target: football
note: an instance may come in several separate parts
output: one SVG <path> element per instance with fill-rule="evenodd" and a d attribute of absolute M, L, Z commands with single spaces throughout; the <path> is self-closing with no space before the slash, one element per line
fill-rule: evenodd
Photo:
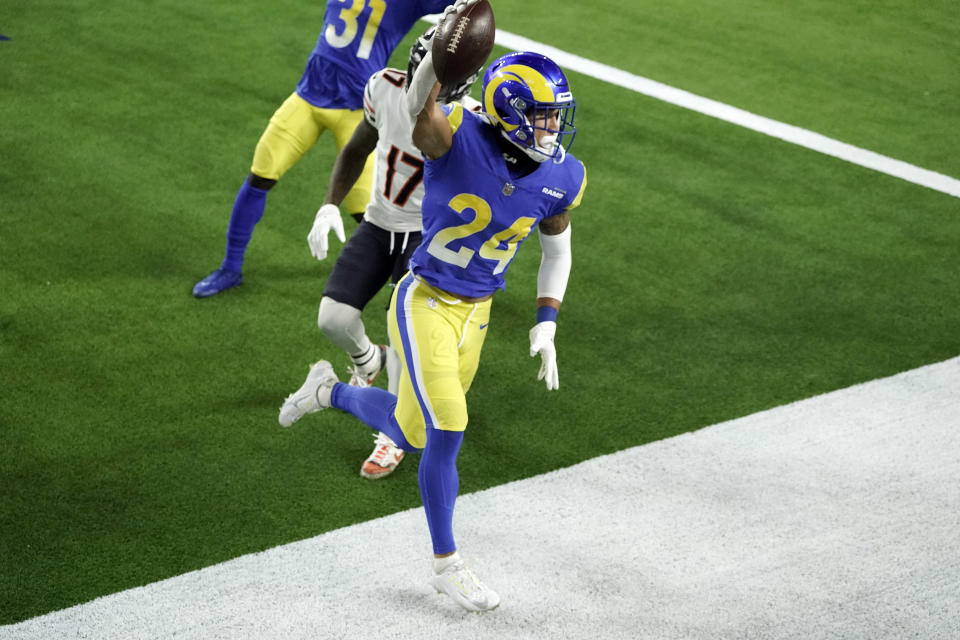
<path fill-rule="evenodd" d="M 491 53 L 495 37 L 495 23 L 493 11 L 488 0 L 479 0 L 475 3 L 450 14 L 438 24 L 432 40 L 432 53 L 434 68 L 439 82 L 445 86 L 453 85 L 463 81 L 480 69 Z"/>

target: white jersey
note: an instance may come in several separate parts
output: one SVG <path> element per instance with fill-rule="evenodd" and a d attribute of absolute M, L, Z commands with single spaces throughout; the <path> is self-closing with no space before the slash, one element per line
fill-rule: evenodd
<path fill-rule="evenodd" d="M 424 157 L 412 142 L 413 124 L 405 108 L 405 91 L 406 71 L 386 67 L 370 76 L 364 91 L 364 114 L 368 123 L 378 130 L 379 136 L 375 152 L 375 169 L 372 195 L 365 212 L 365 219 L 383 229 L 400 233 L 421 230 L 421 203 L 424 191 L 423 182 Z M 468 96 L 462 101 L 466 109 L 479 110 L 481 104 Z"/>

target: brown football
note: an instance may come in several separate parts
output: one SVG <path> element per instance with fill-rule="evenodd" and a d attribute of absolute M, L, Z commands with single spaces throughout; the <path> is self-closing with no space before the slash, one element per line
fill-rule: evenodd
<path fill-rule="evenodd" d="M 493 11 L 488 0 L 480 0 L 458 12 L 451 13 L 438 24 L 432 40 L 432 50 L 433 62 L 437 77 L 442 85 L 447 86 L 460 83 L 482 67 L 491 53 L 495 38 L 495 23 Z"/>

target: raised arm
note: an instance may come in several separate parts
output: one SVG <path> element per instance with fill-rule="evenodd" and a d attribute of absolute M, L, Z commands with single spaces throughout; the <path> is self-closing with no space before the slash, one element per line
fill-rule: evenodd
<path fill-rule="evenodd" d="M 428 52 L 419 65 L 407 90 L 406 99 L 408 111 L 414 124 L 413 135 L 413 144 L 432 160 L 444 155 L 452 145 L 452 133 L 445 115 L 436 100 L 441 87 L 437 79 L 433 64 L 432 52 Z"/>

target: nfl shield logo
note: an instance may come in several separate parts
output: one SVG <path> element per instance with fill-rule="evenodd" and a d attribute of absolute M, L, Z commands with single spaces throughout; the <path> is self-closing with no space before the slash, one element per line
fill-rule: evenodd
<path fill-rule="evenodd" d="M 502 192 L 504 196 L 509 196 L 513 194 L 515 190 L 515 186 L 513 184 L 508 182 L 503 187 Z"/>

